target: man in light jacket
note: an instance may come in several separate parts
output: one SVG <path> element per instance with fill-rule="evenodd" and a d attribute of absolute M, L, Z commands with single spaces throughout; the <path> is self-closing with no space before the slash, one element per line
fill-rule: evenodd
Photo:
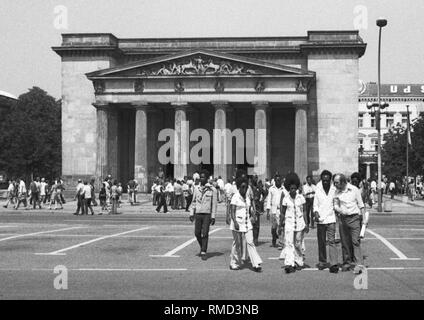
<path fill-rule="evenodd" d="M 190 214 L 190 220 L 191 222 L 195 221 L 195 235 L 200 247 L 200 256 L 203 260 L 207 260 L 207 251 L 209 231 L 210 225 L 215 225 L 215 218 L 217 210 L 217 190 L 212 185 L 208 183 L 209 173 L 207 170 L 202 170 L 200 177 L 200 186 L 194 189 L 193 199 Z"/>
<path fill-rule="evenodd" d="M 321 174 L 321 181 L 316 185 L 315 194 L 313 205 L 314 214 L 317 224 L 318 253 L 319 259 L 317 266 L 318 270 L 323 270 L 328 267 L 331 273 L 337 273 L 339 269 L 337 259 L 337 250 L 335 242 L 336 224 L 336 217 L 334 209 L 334 199 L 336 188 L 331 184 L 332 177 L 332 173 L 325 169 Z M 329 253 L 329 258 L 330 262 L 328 264 L 327 260 L 326 243 L 328 239 Z"/>

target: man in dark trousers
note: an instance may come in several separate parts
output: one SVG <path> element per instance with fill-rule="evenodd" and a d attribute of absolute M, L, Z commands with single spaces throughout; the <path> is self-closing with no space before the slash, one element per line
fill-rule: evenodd
<path fill-rule="evenodd" d="M 207 170 L 203 170 L 200 174 L 200 186 L 194 189 L 193 199 L 191 207 L 190 218 L 191 222 L 195 221 L 195 235 L 200 247 L 200 256 L 203 260 L 207 260 L 207 251 L 209 231 L 210 225 L 215 225 L 215 218 L 217 210 L 217 191 L 208 181 L 209 177 L 209 173 Z"/>
<path fill-rule="evenodd" d="M 163 181 L 159 181 L 158 183 L 158 187 L 157 187 L 159 191 L 158 198 L 158 206 L 155 210 L 159 213 L 162 207 L 164 208 L 164 213 L 167 213 L 168 211 L 166 201 L 164 183 L 163 185 Z"/>

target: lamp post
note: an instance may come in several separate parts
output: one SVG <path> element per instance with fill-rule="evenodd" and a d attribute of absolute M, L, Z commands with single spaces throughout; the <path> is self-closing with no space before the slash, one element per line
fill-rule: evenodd
<path fill-rule="evenodd" d="M 376 21 L 376 24 L 379 28 L 378 56 L 378 75 L 377 92 L 378 100 L 377 104 L 367 104 L 368 109 L 375 108 L 375 115 L 378 141 L 377 146 L 377 159 L 378 179 L 377 183 L 378 193 L 378 212 L 382 212 L 382 188 L 381 190 L 382 182 L 382 176 L 381 145 L 381 131 L 380 118 L 381 110 L 388 106 L 387 102 L 382 104 L 381 99 L 380 91 L 381 87 L 381 37 L 382 28 L 387 25 L 387 20 L 382 18 L 381 18 Z"/>

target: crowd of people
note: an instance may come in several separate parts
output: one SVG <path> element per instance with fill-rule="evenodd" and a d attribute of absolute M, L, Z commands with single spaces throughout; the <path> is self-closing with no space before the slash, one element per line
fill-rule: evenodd
<path fill-rule="evenodd" d="M 24 209 L 41 209 L 46 206 L 51 210 L 54 204 L 54 210 L 63 209 L 63 205 L 65 201 L 63 194 L 64 186 L 62 179 L 58 177 L 51 182 L 43 178 L 38 177 L 30 182 L 28 187 L 23 178 L 9 180 L 9 185 L 7 191 L 7 200 L 3 207 L 7 209 L 10 204 L 17 211 L 22 203 Z"/>
<path fill-rule="evenodd" d="M 158 205 L 157 212 L 163 207 L 165 212 L 168 205 L 177 209 L 182 207 L 177 197 L 182 197 L 186 202 L 186 208 L 190 213 L 190 221 L 194 223 L 194 232 L 200 248 L 199 256 L 206 261 L 210 226 L 215 224 L 218 202 L 226 203 L 226 222 L 232 231 L 233 239 L 230 260 L 230 270 L 240 270 L 248 260 L 255 272 L 262 272 L 262 261 L 258 252 L 260 224 L 261 216 L 265 215 L 271 223 L 272 246 L 281 250 L 280 258 L 287 274 L 310 266 L 305 263 L 306 251 L 304 238 L 311 228 L 317 228 L 317 236 L 319 261 L 317 267 L 320 271 L 328 268 L 331 273 L 336 273 L 340 270 L 361 273 L 363 269 L 363 256 L 361 250 L 361 230 L 368 220 L 360 187 L 361 179 L 359 173 L 355 173 L 348 179 L 344 174 L 334 174 L 326 170 L 321 173 L 320 180 L 317 185 L 309 175 L 303 185 L 296 173 L 290 173 L 284 178 L 277 173 L 271 180 L 267 179 L 263 182 L 256 176 L 248 177 L 245 171 L 239 169 L 236 175 L 224 184 L 220 177 L 212 178 L 207 171 L 203 171 L 178 181 L 156 181 L 152 191 L 154 205 Z M 336 229 L 339 230 L 342 252 L 342 264 L 338 264 L 338 254 L 336 246 Z M 327 259 L 327 244 L 329 248 L 329 259 Z"/>

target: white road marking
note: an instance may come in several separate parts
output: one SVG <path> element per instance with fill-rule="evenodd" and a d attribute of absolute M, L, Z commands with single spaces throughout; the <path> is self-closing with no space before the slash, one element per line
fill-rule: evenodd
<path fill-rule="evenodd" d="M 57 232 L 70 230 L 75 229 L 79 229 L 83 227 L 78 226 L 80 227 L 74 227 L 58 229 L 46 231 L 37 232 L 33 233 L 23 234 L 16 235 L 5 238 L 0 239 L 0 242 L 14 239 L 23 237 L 27 237 L 32 236 L 44 234 Z"/>
<path fill-rule="evenodd" d="M 174 254 L 181 250 L 198 240 L 196 238 L 192 238 L 174 249 L 168 252 L 163 255 L 150 255 L 150 257 L 170 257 L 177 258 L 180 257 Z M 210 231 L 209 234 L 210 235 L 223 229 L 224 228 L 217 228 L 217 229 Z"/>
<path fill-rule="evenodd" d="M 121 272 L 126 271 L 130 272 L 151 271 L 186 271 L 189 269 L 185 268 L 145 268 L 147 269 L 139 268 L 71 268 L 67 270 L 74 271 L 92 271 L 107 272 L 105 271 L 114 272 Z M 33 268 L 32 271 L 52 271 L 52 269 L 44 268 Z"/>
<path fill-rule="evenodd" d="M 66 255 L 64 252 L 86 245 L 96 242 L 114 237 L 115 237 L 126 234 L 145 230 L 152 228 L 150 227 L 142 227 L 144 228 L 139 228 L 134 230 L 130 230 L 128 231 L 110 235 L 108 235 L 97 238 L 78 244 L 62 249 L 53 252 L 47 253 L 36 253 L 36 255 Z"/>
<path fill-rule="evenodd" d="M 365 230 L 372 235 L 377 238 L 381 241 L 392 251 L 399 257 L 397 258 L 391 258 L 391 260 L 420 260 L 420 258 L 409 258 L 398 249 L 384 237 L 378 234 L 370 229 Z"/>

